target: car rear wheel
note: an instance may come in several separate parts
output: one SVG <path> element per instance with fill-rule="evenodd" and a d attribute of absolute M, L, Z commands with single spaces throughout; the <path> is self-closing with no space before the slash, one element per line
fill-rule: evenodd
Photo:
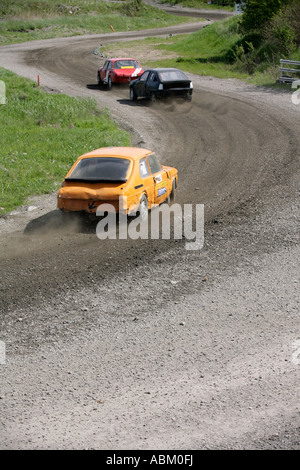
<path fill-rule="evenodd" d="M 145 194 L 141 197 L 138 212 L 138 214 L 140 217 L 142 221 L 145 221 L 147 219 L 148 215 L 148 202 L 147 197 Z"/>
<path fill-rule="evenodd" d="M 171 203 L 175 202 L 176 190 L 177 189 L 176 178 L 174 178 L 172 182 L 172 187 L 171 191 L 169 195 L 166 199 L 165 201 L 167 204 L 171 204 Z"/>
<path fill-rule="evenodd" d="M 156 96 L 154 92 L 152 92 L 150 96 L 150 99 L 152 103 L 155 103 L 156 101 Z"/>
<path fill-rule="evenodd" d="M 130 87 L 130 100 L 132 101 L 136 101 L 137 97 L 135 92 L 133 88 L 134 87 Z"/>
<path fill-rule="evenodd" d="M 174 178 L 172 182 L 172 189 L 169 197 L 171 202 L 174 202 L 175 201 L 176 191 L 176 179 Z"/>

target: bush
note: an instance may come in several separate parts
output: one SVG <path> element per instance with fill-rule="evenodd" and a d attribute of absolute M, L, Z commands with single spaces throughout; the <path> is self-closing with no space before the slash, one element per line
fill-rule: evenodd
<path fill-rule="evenodd" d="M 240 22 L 240 32 L 244 34 L 243 40 L 237 46 L 234 52 L 236 62 L 251 74 L 256 66 L 268 62 L 272 64 L 279 63 L 279 59 L 285 57 L 289 57 L 295 50 L 300 41 L 300 9 L 299 0 L 245 0 L 246 8 Z"/>
<path fill-rule="evenodd" d="M 284 56 L 289 56 L 294 49 L 297 43 L 299 44 L 299 29 L 299 23 L 300 7 L 297 3 L 286 6 L 286 8 L 273 17 L 265 27 L 263 31 L 263 36 L 266 41 L 273 42 L 274 46 L 277 50 L 277 54 Z M 298 8 L 298 21 L 296 11 Z"/>
<path fill-rule="evenodd" d="M 294 44 L 299 47 L 300 45 L 300 5 L 298 0 L 294 0 L 287 6 L 283 13 L 283 17 L 286 23 L 290 27 L 293 32 L 294 38 Z"/>
<path fill-rule="evenodd" d="M 279 13 L 281 9 L 288 0 L 244 0 L 245 5 L 245 9 L 242 18 L 241 24 L 244 31 L 245 32 L 254 30 L 258 30 L 265 26 L 275 15 Z"/>
<path fill-rule="evenodd" d="M 252 43 L 250 42 L 245 42 L 245 48 L 242 44 L 236 47 L 234 51 L 235 62 L 239 69 L 244 71 L 251 75 L 254 73 L 256 66 L 256 54 L 255 49 Z"/>

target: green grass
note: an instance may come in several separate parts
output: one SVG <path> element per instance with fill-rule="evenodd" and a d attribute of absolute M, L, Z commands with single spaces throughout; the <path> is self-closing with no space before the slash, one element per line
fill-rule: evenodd
<path fill-rule="evenodd" d="M 110 118 L 107 110 L 100 111 L 93 99 L 72 98 L 62 94 L 47 94 L 33 82 L 22 78 L 0 67 L 0 83 L 6 83 L 6 104 L 1 104 L 0 92 L 0 127 L 1 143 L 0 166 L 0 215 L 7 213 L 25 203 L 30 196 L 49 193 L 58 188 L 68 169 L 78 156 L 97 147 L 118 145 L 125 146 L 130 145 L 130 135 L 120 129 Z M 0 44 L 4 44 L 35 39 L 74 35 L 79 34 L 109 32 L 111 24 L 116 31 L 133 30 L 164 26 L 183 22 L 183 17 L 173 17 L 143 4 L 139 10 L 137 1 L 126 0 L 120 3 L 111 3 L 94 0 L 82 0 L 78 11 L 76 0 L 68 0 L 68 8 L 54 0 L 1 0 L 0 9 Z M 234 60 L 233 50 L 243 39 L 238 30 L 238 16 L 212 24 L 194 34 L 175 36 L 164 38 L 149 38 L 143 41 L 133 41 L 126 43 L 126 49 L 143 47 L 154 48 L 162 51 L 163 60 L 152 62 L 148 59 L 144 66 L 174 66 L 195 74 L 210 75 L 222 78 L 239 78 L 255 84 L 275 86 L 279 71 L 279 64 L 261 63 L 250 77 L 243 69 L 242 65 Z M 291 55 L 290 59 L 300 60 L 299 48 Z M 120 47 L 120 44 L 105 47 Z"/>
<path fill-rule="evenodd" d="M 88 34 L 109 33 L 112 26 L 115 31 L 139 30 L 174 25 L 185 22 L 195 21 L 191 18 L 187 18 L 170 15 L 161 10 L 142 3 L 139 7 L 137 0 L 125 0 L 121 2 L 106 2 L 94 0 L 84 0 L 80 2 L 73 0 L 69 0 L 65 5 L 53 0 L 33 0 L 29 1 L 21 0 L 1 0 L 0 13 L 0 45 L 42 39 Z"/>
<path fill-rule="evenodd" d="M 149 38 L 143 41 L 135 41 L 130 44 L 132 48 L 142 47 L 142 44 L 150 44 L 153 49 L 161 50 L 163 59 L 158 59 L 154 61 L 147 60 L 144 65 L 148 67 L 157 67 L 161 66 L 176 67 L 188 72 L 205 76 L 213 76 L 219 78 L 235 78 L 247 81 L 249 83 L 260 86 L 274 86 L 279 76 L 279 59 L 272 63 L 267 60 L 255 64 L 253 73 L 249 74 L 247 70 L 247 64 L 236 60 L 234 51 L 238 45 L 245 44 L 245 39 L 239 31 L 239 17 L 235 16 L 212 24 L 202 29 L 195 33 L 187 35 L 180 35 L 162 39 L 160 38 Z M 292 60 L 300 60 L 300 53 L 298 48 L 288 57 Z M 174 57 L 168 57 L 168 53 L 172 55 Z"/>
<path fill-rule="evenodd" d="M 232 53 L 231 50 L 241 38 L 240 34 L 237 31 L 237 25 L 238 17 L 222 20 L 224 21 L 214 23 L 203 29 L 193 34 L 172 36 L 165 38 L 160 38 L 154 37 L 136 41 L 131 41 L 126 44 L 126 49 L 131 48 L 136 51 L 147 46 L 153 49 L 160 50 L 163 58 L 154 61 L 150 59 L 144 60 L 143 65 L 149 67 L 157 67 L 161 66 L 172 67 L 177 67 L 191 73 L 203 75 L 214 76 L 220 78 L 232 78 L 247 79 L 250 75 L 235 68 L 229 61 L 229 57 Z M 106 45 L 102 50 L 108 50 L 111 55 L 114 49 L 120 49 L 122 43 Z M 171 53 L 174 57 L 168 58 Z"/>
<path fill-rule="evenodd" d="M 218 22 L 212 24 L 207 27 L 187 36 L 188 37 L 183 36 L 179 39 L 175 38 L 174 43 L 169 45 L 167 49 L 175 52 L 186 58 L 196 58 L 206 60 L 222 62 L 227 59 L 228 52 L 236 43 L 240 39 L 240 35 L 237 30 L 238 17 L 234 17 Z"/>
<path fill-rule="evenodd" d="M 29 196 L 48 193 L 58 188 L 67 171 L 78 156 L 93 149 L 104 146 L 130 146 L 130 135 L 119 128 L 109 117 L 107 110 L 101 111 L 97 108 L 96 102 L 92 99 L 72 98 L 62 94 L 49 94 L 42 91 L 34 82 L 20 77 L 4 69 L 0 69 L 0 80 L 6 84 L 6 104 L 0 104 L 0 128 L 1 142 L 0 165 L 0 214 L 5 214 L 23 204 Z"/>

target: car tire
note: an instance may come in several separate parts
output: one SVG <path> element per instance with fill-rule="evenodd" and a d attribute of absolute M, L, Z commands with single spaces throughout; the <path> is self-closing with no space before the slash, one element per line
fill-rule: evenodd
<path fill-rule="evenodd" d="M 133 88 L 134 87 L 130 87 L 130 101 L 136 101 L 137 99 L 136 93 L 135 92 Z"/>
<path fill-rule="evenodd" d="M 176 179 L 174 178 L 172 182 L 172 189 L 169 197 L 170 201 L 170 202 L 174 202 L 175 200 L 176 194 L 176 190 L 177 186 L 176 183 Z"/>
<path fill-rule="evenodd" d="M 112 87 L 112 80 L 110 75 L 108 78 L 107 86 L 108 84 L 108 89 L 111 89 Z"/>
<path fill-rule="evenodd" d="M 146 195 L 144 194 L 143 194 L 140 200 L 138 211 L 138 216 L 140 216 L 141 220 L 144 221 L 147 219 L 148 215 L 148 200 Z"/>
<path fill-rule="evenodd" d="M 97 77 L 97 82 L 99 87 L 101 87 L 103 83 L 101 79 L 100 74 L 98 74 Z"/>
<path fill-rule="evenodd" d="M 150 99 L 152 103 L 155 103 L 156 101 L 156 95 L 153 91 L 150 95 Z"/>

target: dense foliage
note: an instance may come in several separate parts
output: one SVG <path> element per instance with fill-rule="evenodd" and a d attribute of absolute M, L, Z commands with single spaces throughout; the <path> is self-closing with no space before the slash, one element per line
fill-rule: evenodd
<path fill-rule="evenodd" d="M 249 73 L 252 73 L 259 64 L 266 63 L 277 63 L 280 58 L 288 58 L 299 48 L 300 42 L 300 5 L 299 0 L 244 0 L 245 5 L 243 14 L 240 23 L 240 31 L 243 35 L 243 39 L 235 50 L 235 56 L 236 60 L 242 62 Z"/>
<path fill-rule="evenodd" d="M 280 12 L 284 5 L 290 2 L 287 0 L 244 0 L 245 7 L 244 8 L 244 12 L 242 20 L 242 25 L 245 31 L 256 30 L 262 27 L 276 15 Z"/>

